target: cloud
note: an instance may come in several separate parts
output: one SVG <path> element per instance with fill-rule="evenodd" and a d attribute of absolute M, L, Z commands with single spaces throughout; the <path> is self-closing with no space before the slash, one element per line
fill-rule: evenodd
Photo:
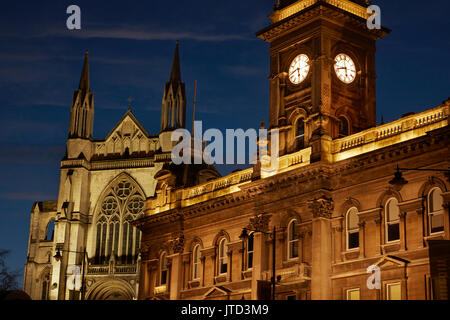
<path fill-rule="evenodd" d="M 67 30 L 61 31 L 60 29 L 56 30 L 51 30 L 35 35 L 38 37 L 50 37 L 54 36 L 59 37 L 67 37 L 65 36 L 87 39 L 93 38 L 112 39 L 123 39 L 144 41 L 155 40 L 191 40 L 211 42 L 217 42 L 235 40 L 253 40 L 252 38 L 243 34 L 209 34 L 185 31 L 178 32 L 176 31 L 165 31 L 147 30 L 143 27 L 129 26 L 121 26 L 119 27 L 106 28 L 106 27 L 96 29 L 88 28 L 75 32 Z"/>

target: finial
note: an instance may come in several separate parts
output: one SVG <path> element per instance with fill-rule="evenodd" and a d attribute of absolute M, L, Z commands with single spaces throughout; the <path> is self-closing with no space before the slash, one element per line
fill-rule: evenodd
<path fill-rule="evenodd" d="M 265 123 L 263 118 L 261 121 L 261 123 L 260 128 L 263 129 L 265 129 Z"/>
<path fill-rule="evenodd" d="M 85 55 L 87 56 L 89 54 L 89 50 L 85 50 Z"/>

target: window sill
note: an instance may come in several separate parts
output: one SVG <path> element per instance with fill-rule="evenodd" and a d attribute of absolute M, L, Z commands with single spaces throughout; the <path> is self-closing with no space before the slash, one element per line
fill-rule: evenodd
<path fill-rule="evenodd" d="M 253 270 L 252 269 L 248 269 L 248 270 L 242 272 L 243 278 L 246 279 L 251 278 L 253 274 Z"/>
<path fill-rule="evenodd" d="M 390 242 L 383 245 L 382 244 L 382 248 L 383 254 L 384 254 L 392 252 L 399 251 L 400 249 L 400 241 L 398 240 L 399 241 Z"/>
<path fill-rule="evenodd" d="M 188 283 L 188 287 L 189 289 L 198 288 L 200 285 L 200 280 L 192 280 L 194 281 L 189 281 Z"/>
<path fill-rule="evenodd" d="M 357 249 L 353 249 L 345 252 L 343 253 L 345 260 L 354 260 L 359 258 L 360 254 L 360 250 L 358 247 Z"/>
<path fill-rule="evenodd" d="M 217 276 L 213 279 L 215 279 L 215 283 L 222 283 L 227 281 L 227 274 L 225 274 Z"/>

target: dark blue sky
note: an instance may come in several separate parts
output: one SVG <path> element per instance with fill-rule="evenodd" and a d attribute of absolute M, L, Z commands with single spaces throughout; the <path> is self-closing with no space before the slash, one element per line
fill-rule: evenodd
<path fill-rule="evenodd" d="M 212 1 L 208 0 L 139 1 L 135 0 L 123 1 L 12 1 L 2 2 L 0 16 L 0 131 L 0 169 L 1 173 L 0 198 L 0 248 L 13 250 L 8 261 L 11 268 L 23 270 L 26 257 L 30 210 L 34 200 L 56 200 L 59 180 L 59 161 L 63 157 L 72 95 L 78 84 L 85 49 L 90 51 L 91 86 L 95 94 L 95 114 L 94 137 L 104 138 L 126 111 L 129 97 L 133 98 L 132 109 L 137 118 L 150 133 L 158 134 L 160 121 L 160 107 L 164 83 L 168 80 L 175 41 L 180 40 L 182 78 L 186 84 L 188 100 L 188 124 L 191 120 L 194 80 L 198 79 L 198 119 L 202 120 L 206 128 L 255 128 L 268 114 L 268 74 L 269 70 L 268 45 L 254 36 L 255 32 L 268 25 L 267 15 L 272 11 L 273 0 Z M 448 17 L 450 2 L 443 0 L 432 0 L 425 2 L 416 0 L 372 1 L 382 8 L 382 24 L 393 30 L 390 36 L 378 42 L 377 61 L 377 92 L 378 118 L 382 113 L 386 121 L 392 121 L 408 111 L 418 112 L 438 105 L 450 96 L 450 25 Z M 66 27 L 66 8 L 72 4 L 80 5 L 82 13 L 82 31 L 69 31 Z"/>

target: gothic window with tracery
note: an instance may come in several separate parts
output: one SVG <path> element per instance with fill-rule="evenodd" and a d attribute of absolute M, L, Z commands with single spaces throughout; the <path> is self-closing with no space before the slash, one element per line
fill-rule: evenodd
<path fill-rule="evenodd" d="M 96 253 L 95 264 L 107 264 L 113 254 L 117 258 L 118 263 L 125 264 L 132 264 L 136 263 L 138 255 L 138 249 L 140 245 L 141 232 L 132 226 L 131 222 L 139 217 L 143 214 L 145 197 L 139 187 L 127 177 L 123 177 L 110 186 L 101 201 L 96 227 Z"/>

